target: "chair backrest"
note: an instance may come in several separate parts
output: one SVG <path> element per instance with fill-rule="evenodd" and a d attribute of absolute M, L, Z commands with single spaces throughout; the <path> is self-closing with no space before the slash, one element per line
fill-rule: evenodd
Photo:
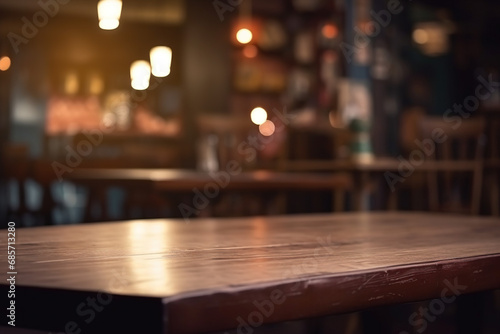
<path fill-rule="evenodd" d="M 418 107 L 413 107 L 403 111 L 400 120 L 399 136 L 401 148 L 405 154 L 409 153 L 417 147 L 414 141 L 419 135 L 421 132 L 420 126 L 421 121 L 425 116 L 425 109 Z"/>
<path fill-rule="evenodd" d="M 485 120 L 481 118 L 465 119 L 454 118 L 452 123 L 440 117 L 423 117 L 420 123 L 422 142 L 432 140 L 434 144 L 434 148 L 427 158 L 445 163 L 428 172 L 429 200 L 430 208 L 435 210 L 439 206 L 453 211 L 459 208 L 464 208 L 461 201 L 465 199 L 470 201 L 470 213 L 479 214 L 482 186 L 482 180 L 485 137 Z M 438 205 L 448 202 L 453 204 Z M 465 176 L 464 172 L 472 177 Z"/>
<path fill-rule="evenodd" d="M 424 139 L 433 139 L 436 137 L 442 138 L 443 143 L 437 143 L 435 151 L 430 157 L 439 160 L 470 160 L 479 161 L 483 159 L 484 147 L 485 119 L 479 118 L 466 120 L 458 119 L 454 119 L 454 122 L 445 121 L 442 117 L 423 117 L 420 122 L 421 128 L 421 133 Z"/>

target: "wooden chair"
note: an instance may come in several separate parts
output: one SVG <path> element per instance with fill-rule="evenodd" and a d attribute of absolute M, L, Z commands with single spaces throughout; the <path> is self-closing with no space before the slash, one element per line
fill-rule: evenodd
<path fill-rule="evenodd" d="M 428 155 L 425 168 L 427 179 L 429 207 L 431 211 L 451 211 L 466 212 L 472 214 L 479 214 L 480 209 L 483 177 L 484 143 L 485 120 L 481 118 L 471 119 L 460 119 L 461 123 L 453 122 L 445 122 L 442 117 L 424 117 L 420 123 L 422 139 L 431 139 L 435 147 L 424 154 Z M 465 175 L 469 175 L 471 181 L 470 185 L 464 184 Z M 463 196 L 471 203 L 466 206 L 462 205 Z M 436 136 L 442 139 L 437 142 L 433 140 Z"/>
<path fill-rule="evenodd" d="M 403 182 L 399 183 L 395 191 L 389 192 L 388 199 L 388 210 L 397 210 L 402 201 L 400 200 L 404 193 L 407 198 L 409 206 L 411 210 L 421 210 L 426 205 L 423 194 L 426 190 L 426 174 L 416 170 L 413 174 Z M 425 109 L 418 107 L 412 107 L 403 111 L 400 120 L 399 138 L 402 155 L 405 159 L 409 159 L 409 155 L 414 149 L 419 149 L 415 142 L 415 138 L 419 137 L 421 132 L 420 128 L 420 124 L 425 115 Z"/>

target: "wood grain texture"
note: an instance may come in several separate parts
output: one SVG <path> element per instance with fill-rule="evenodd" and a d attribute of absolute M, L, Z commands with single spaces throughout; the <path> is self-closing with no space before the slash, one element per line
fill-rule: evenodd
<path fill-rule="evenodd" d="M 273 304 L 273 311 L 262 318 L 266 322 L 279 321 L 358 310 L 368 307 L 440 297 L 448 281 L 467 286 L 461 293 L 500 288 L 500 219 L 417 213 L 353 213 L 333 215 L 310 215 L 192 220 L 188 225 L 182 220 L 144 220 L 86 225 L 31 228 L 17 230 L 17 284 L 19 311 L 18 326 L 63 332 L 67 321 L 74 320 L 92 333 L 106 332 L 113 326 L 113 330 L 146 326 L 148 333 L 190 333 L 238 327 L 238 316 L 245 320 L 262 303 L 279 293 L 283 302 Z M 114 300 L 87 325 L 76 313 L 77 306 L 89 296 L 96 296 L 100 291 L 112 294 Z M 6 249 L 7 232 L 1 231 L 0 249 Z M 0 293 L 5 294 L 8 286 L 2 280 Z M 5 261 L 1 267 L 7 271 Z"/>

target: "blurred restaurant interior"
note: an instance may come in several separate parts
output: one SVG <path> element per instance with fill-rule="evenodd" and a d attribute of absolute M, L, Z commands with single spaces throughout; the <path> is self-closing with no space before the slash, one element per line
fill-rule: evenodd
<path fill-rule="evenodd" d="M 492 218 L 500 215 L 500 3 L 493 0 L 399 0 L 108 0 L 100 2 L 77 0 L 46 0 L 34 1 L 0 0 L 0 179 L 0 226 L 7 228 L 7 221 L 15 221 L 19 228 L 152 218 L 177 218 L 188 222 L 194 219 L 377 211 L 454 213 Z"/>
<path fill-rule="evenodd" d="M 365 209 L 390 210 L 466 210 L 468 204 L 474 213 L 498 215 L 498 111 L 499 111 L 497 17 L 500 12 L 495 1 L 457 1 L 450 5 L 445 1 L 398 2 L 358 1 L 241 1 L 227 6 L 223 1 L 125 1 L 117 29 L 100 29 L 95 5 L 83 0 L 42 4 L 1 0 L 1 108 L 2 179 L 10 181 L 2 187 L 2 216 L 17 215 L 24 225 L 74 223 L 90 220 L 131 218 L 129 217 L 182 217 L 178 206 L 195 195 L 187 186 L 188 191 L 176 191 L 169 204 L 163 196 L 149 192 L 135 197 L 151 197 L 142 201 L 132 199 L 124 187 L 99 183 L 100 199 L 85 216 L 86 205 L 98 201 L 77 171 L 84 168 L 106 169 L 107 168 L 181 169 L 206 172 L 224 171 L 229 161 L 236 161 L 237 171 L 338 172 L 339 183 L 334 192 L 306 186 L 279 192 L 266 189 L 266 201 L 276 200 L 269 209 L 255 189 L 249 192 L 232 191 L 192 215 L 255 215 L 268 213 L 323 212 Z M 463 168 L 419 169 L 424 159 L 464 160 Z M 155 46 L 166 52 L 163 65 L 160 53 L 151 75 L 150 52 Z M 443 128 L 444 144 L 438 143 L 434 150 L 432 127 Z M 133 88 L 132 64 L 136 65 L 137 81 L 145 80 L 145 86 Z M 164 66 L 166 72 L 155 76 L 155 66 Z M 145 66 L 147 78 L 141 79 L 141 64 Z M 135 212 L 125 215 L 124 205 Z"/>

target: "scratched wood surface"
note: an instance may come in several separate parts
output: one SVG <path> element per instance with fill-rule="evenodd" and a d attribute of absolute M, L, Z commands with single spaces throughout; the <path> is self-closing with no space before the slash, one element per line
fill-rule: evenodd
<path fill-rule="evenodd" d="M 17 286 L 20 310 L 25 316 L 19 319 L 19 326 L 49 330 L 61 330 L 70 319 L 81 320 L 74 310 L 86 296 L 104 292 L 112 294 L 113 302 L 90 324 L 82 323 L 94 333 L 106 332 L 111 324 L 121 323 L 129 329 L 146 324 L 150 333 L 189 333 L 238 327 L 238 316 L 244 319 L 256 309 L 256 304 L 275 299 L 280 301 L 262 320 L 272 322 L 357 310 L 373 306 L 439 297 L 448 284 L 466 286 L 461 293 L 500 288 L 500 219 L 417 213 L 352 213 L 332 215 L 307 215 L 227 219 L 171 220 L 145 220 L 72 226 L 43 227 L 17 230 Z M 6 231 L 1 231 L 0 248 L 6 249 Z M 4 280 L 0 284 L 1 290 L 8 290 Z"/>

